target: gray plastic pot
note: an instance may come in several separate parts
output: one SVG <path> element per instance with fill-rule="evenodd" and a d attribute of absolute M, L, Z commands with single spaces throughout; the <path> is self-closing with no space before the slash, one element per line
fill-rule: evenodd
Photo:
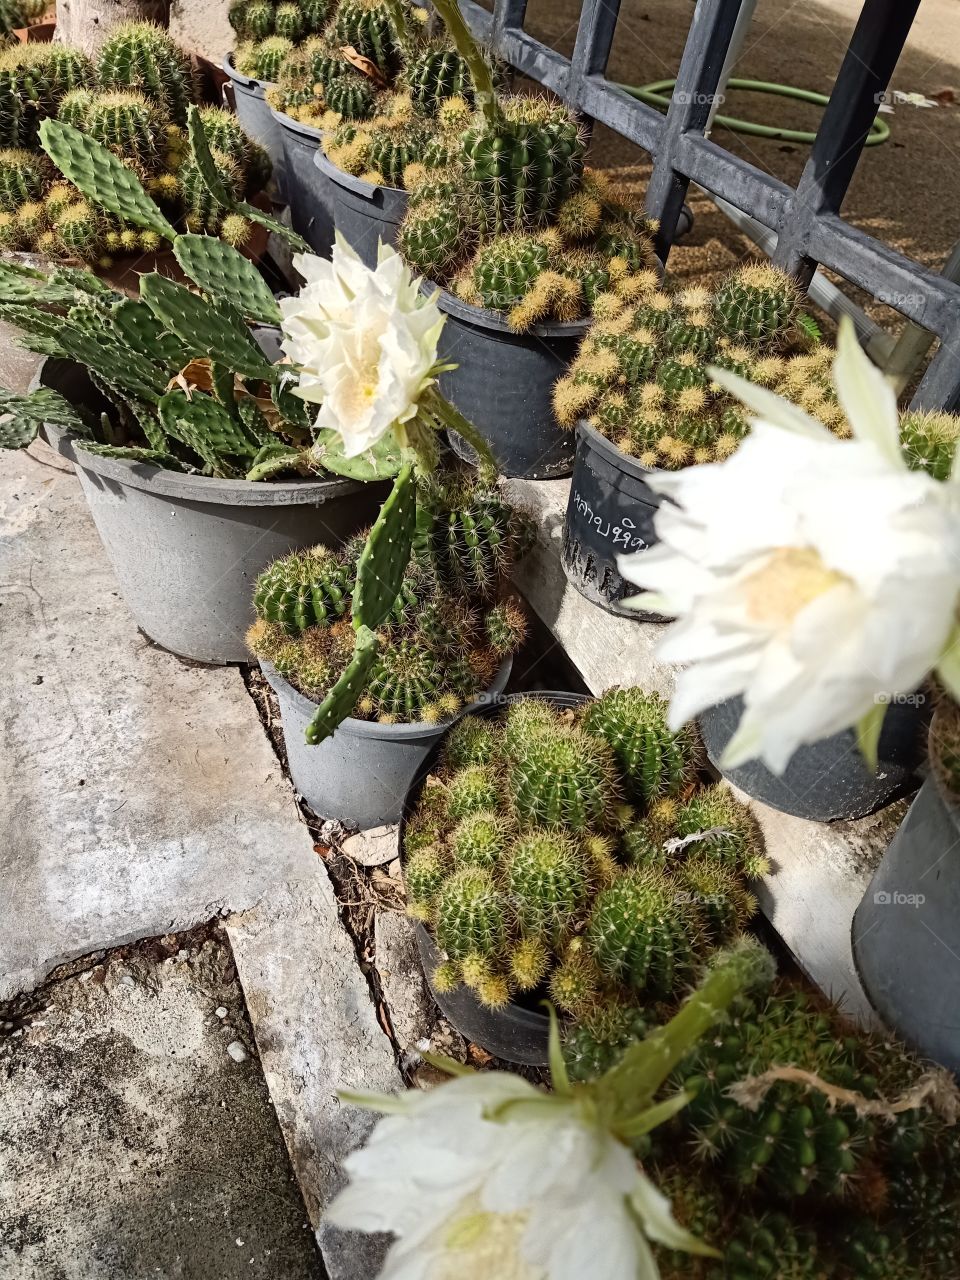
<path fill-rule="evenodd" d="M 502 313 L 473 306 L 441 289 L 437 304 L 448 317 L 437 348 L 440 359 L 458 367 L 439 376 L 439 389 L 484 436 L 503 476 L 536 479 L 558 478 L 571 474 L 575 447 L 574 432 L 561 429 L 552 408 L 553 384 L 565 373 L 573 359 L 590 321 L 540 324 L 521 334 L 512 331 Z M 475 462 L 475 453 L 455 432 L 450 433 L 451 445 L 464 460 Z"/>
<path fill-rule="evenodd" d="M 316 814 L 364 830 L 399 821 L 405 797 L 423 762 L 454 721 L 389 725 L 347 717 L 331 737 L 316 746 L 306 744 L 304 733 L 318 706 L 292 687 L 268 661 L 261 661 L 261 669 L 278 698 L 290 774 L 297 791 Z M 503 661 L 491 686 L 481 699 L 497 698 L 506 686 L 512 667 L 512 658 Z"/>
<path fill-rule="evenodd" d="M 853 920 L 852 940 L 855 963 L 870 1003 L 888 1025 L 923 1054 L 960 1073 L 960 831 L 960 810 L 934 776 L 924 783 L 882 859 Z"/>
<path fill-rule="evenodd" d="M 416 934 L 421 963 L 434 1000 L 448 1021 L 466 1038 L 497 1057 L 513 1063 L 541 1066 L 548 1062 L 549 1019 L 538 1009 L 539 993 L 531 993 L 531 1007 L 512 1002 L 502 1009 L 490 1009 L 483 1005 L 471 989 L 463 985 L 451 992 L 437 992 L 433 984 L 433 975 L 443 957 L 424 925 L 418 925 Z M 471 710 L 468 714 L 491 717 L 500 715 L 504 707 L 529 698 L 541 698 L 557 709 L 579 706 L 591 700 L 585 696 L 567 692 L 541 691 L 534 693 L 516 693 Z M 437 742 L 424 760 L 403 802 L 400 835 L 401 859 L 404 843 L 405 824 L 415 811 L 423 783 L 436 766 L 443 740 Z"/>
<path fill-rule="evenodd" d="M 273 110 L 272 114 L 280 130 L 285 158 L 284 188 L 293 230 L 302 236 L 316 253 L 329 257 L 334 241 L 334 221 L 333 194 L 329 178 L 315 163 L 315 158 L 321 146 L 322 134 L 319 130 L 303 124 L 280 112 Z"/>
<path fill-rule="evenodd" d="M 609 613 L 642 621 L 666 621 L 662 616 L 626 608 L 620 601 L 639 590 L 620 576 L 616 557 L 645 550 L 659 541 L 653 523 L 662 498 L 647 482 L 650 470 L 622 452 L 586 422 L 578 423 L 575 462 L 562 535 L 561 559 L 566 577 L 581 595 Z"/>
<path fill-rule="evenodd" d="M 234 106 L 238 118 L 246 133 L 267 151 L 273 166 L 273 181 L 278 200 L 282 202 L 286 199 L 285 173 L 286 161 L 282 131 L 265 97 L 265 91 L 269 83 L 245 75 L 237 71 L 233 64 L 233 54 L 229 53 L 223 58 L 222 67 L 230 82 Z"/>
<path fill-rule="evenodd" d="M 256 576 L 273 560 L 295 549 L 318 544 L 337 547 L 375 517 L 386 486 L 360 484 L 339 479 L 252 483 L 184 474 L 129 460 L 99 457 L 76 446 L 71 436 L 49 425 L 43 430 L 50 445 L 75 465 L 78 478 L 127 605 L 141 629 L 157 644 L 185 658 L 219 664 L 251 660 L 243 637 L 255 618 L 251 597 Z M 55 389 L 74 402 L 96 403 L 96 394 L 82 368 L 67 361 L 47 359 L 34 382 Z"/>
<path fill-rule="evenodd" d="M 320 173 L 329 181 L 333 199 L 334 222 L 337 230 L 354 249 L 366 266 L 376 268 L 379 243 L 396 245 L 399 225 L 406 213 L 408 196 L 406 191 L 372 184 L 342 171 L 329 161 L 322 149 L 318 149 L 313 160 Z"/>
<path fill-rule="evenodd" d="M 782 776 L 777 776 L 756 760 L 735 768 L 720 768 L 719 759 L 732 737 L 742 713 L 742 698 L 728 700 L 700 715 L 699 724 L 709 759 L 728 781 L 753 798 L 777 810 L 815 821 L 831 821 L 863 817 L 916 790 L 920 783 L 918 772 L 926 759 L 926 738 L 932 710 L 929 699 L 922 691 L 888 708 L 878 746 L 878 767 L 875 774 L 870 771 L 857 747 L 856 734 L 852 729 L 797 750 Z"/>

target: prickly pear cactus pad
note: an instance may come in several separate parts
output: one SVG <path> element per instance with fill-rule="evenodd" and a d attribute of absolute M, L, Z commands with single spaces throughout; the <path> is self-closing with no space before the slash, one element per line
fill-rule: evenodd
<path fill-rule="evenodd" d="M 680 1060 L 671 1083 L 692 1098 L 669 1124 L 639 1142 L 637 1152 L 671 1201 L 678 1220 L 722 1250 L 723 1260 L 695 1265 L 689 1257 L 658 1249 L 660 1273 L 671 1280 L 692 1276 L 705 1280 L 862 1280 L 872 1277 L 947 1280 L 960 1267 L 960 1151 L 957 1128 L 960 1094 L 948 1073 L 923 1063 L 889 1037 L 868 1034 L 849 1023 L 823 998 L 782 980 L 768 990 L 736 999 L 722 1024 Z M 563 1050 L 572 1080 L 590 1080 L 616 1064 L 633 1044 L 651 1033 L 653 1021 L 634 1008 L 613 1004 L 585 1012 L 567 1032 Z"/>
<path fill-rule="evenodd" d="M 594 299 L 592 325 L 569 372 L 555 385 L 554 406 L 559 423 L 568 429 L 582 418 L 625 453 L 649 467 L 673 469 L 729 457 L 750 428 L 741 405 L 709 373 L 713 366 L 731 371 L 791 399 L 838 434 L 845 435 L 849 429 L 829 380 L 834 351 L 813 338 L 796 284 L 770 265 L 750 265 L 731 272 L 713 293 L 703 288 L 664 289 L 652 275 L 636 272 L 625 281 L 615 281 Z M 933 423 L 924 444 L 914 443 L 918 465 L 937 456 L 931 437 L 937 434 Z"/>
<path fill-rule="evenodd" d="M 418 534 L 398 593 L 375 632 L 378 652 L 355 692 L 351 714 L 385 724 L 436 723 L 453 717 L 488 687 L 504 659 L 516 651 L 525 640 L 527 624 L 520 602 L 501 595 L 511 567 L 528 543 L 526 518 L 473 480 L 448 475 L 423 484 L 416 495 Z M 339 681 L 354 655 L 354 625 L 361 617 L 357 588 L 358 568 L 368 540 L 362 533 L 337 554 L 324 548 L 289 555 L 271 565 L 257 580 L 253 601 L 259 618 L 247 638 L 251 648 L 305 696 L 321 703 Z M 495 840 L 495 833 L 468 827 L 463 834 L 464 865 L 482 865 L 484 841 Z M 469 789 L 462 798 L 464 817 L 478 801 Z M 447 575 L 450 560 L 457 558 L 461 573 L 454 579 Z"/>
<path fill-rule="evenodd" d="M 615 689 L 575 710 L 559 711 L 532 695 L 496 716 L 465 716 L 448 734 L 441 758 L 405 828 L 404 856 L 418 859 L 407 883 L 410 914 L 430 926 L 446 955 L 439 980 L 448 989 L 465 982 L 494 1007 L 514 998 L 533 1002 L 547 994 L 564 1014 L 581 1016 L 615 1047 L 634 1023 L 638 1005 L 651 1013 L 679 1002 L 708 952 L 738 936 L 757 909 L 748 881 L 763 871 L 757 823 L 730 793 L 708 785 L 701 777 L 702 750 L 689 731 L 669 732 L 663 699 L 634 689 Z M 457 896 L 467 871 L 483 873 L 510 906 L 505 934 L 480 957 L 447 949 L 440 921 L 458 915 Z M 591 1061 L 610 1056 L 606 1049 L 583 1047 Z M 699 817 L 712 826 L 695 829 Z"/>

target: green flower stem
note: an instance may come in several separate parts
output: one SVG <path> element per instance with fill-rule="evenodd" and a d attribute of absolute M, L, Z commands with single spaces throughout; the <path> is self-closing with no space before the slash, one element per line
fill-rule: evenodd
<path fill-rule="evenodd" d="M 764 948 L 754 941 L 745 939 L 726 952 L 721 953 L 705 979 L 670 1021 L 627 1050 L 620 1062 L 592 1086 L 597 1102 L 607 1114 L 610 1128 L 618 1132 L 621 1125 L 628 1131 L 649 1107 L 657 1090 L 693 1045 L 714 1025 L 721 1020 L 732 1001 L 746 989 L 770 981 L 773 974 L 773 960 Z"/>
<path fill-rule="evenodd" d="M 497 475 L 497 465 L 488 443 L 480 433 L 439 391 L 435 386 L 430 386 L 424 393 L 420 402 L 421 416 L 425 415 L 433 424 L 436 429 L 448 428 L 456 431 L 477 452 L 481 476 L 487 481 Z"/>
<path fill-rule="evenodd" d="M 434 0 L 434 7 L 444 22 L 460 54 L 468 65 L 473 82 L 476 102 L 488 125 L 497 125 L 502 119 L 490 68 L 463 18 L 456 0 Z"/>

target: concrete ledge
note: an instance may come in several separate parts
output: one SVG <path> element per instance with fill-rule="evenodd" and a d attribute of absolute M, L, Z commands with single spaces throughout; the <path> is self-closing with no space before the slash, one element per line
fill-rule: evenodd
<path fill-rule="evenodd" d="M 811 822 L 750 802 L 762 826 L 773 868 L 759 890 L 760 906 L 806 974 L 853 1016 L 867 1022 L 875 1019 L 854 968 L 850 939 L 851 919 L 873 872 L 905 811 L 905 801 L 864 820 L 827 824 Z M 509 496 L 533 515 L 538 525 L 537 545 L 515 573 L 515 584 L 556 638 L 593 693 L 597 694 L 614 685 L 634 685 L 669 696 L 675 683 L 672 668 L 658 661 L 655 651 L 663 632 L 663 624 L 638 622 L 616 617 L 592 605 L 567 582 L 560 561 L 560 545 L 570 481 L 504 481 Z"/>

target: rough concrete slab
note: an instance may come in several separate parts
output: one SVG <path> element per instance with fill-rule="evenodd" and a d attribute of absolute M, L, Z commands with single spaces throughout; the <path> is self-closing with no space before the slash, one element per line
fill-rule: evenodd
<path fill-rule="evenodd" d="M 414 921 L 401 911 L 378 910 L 375 919 L 375 961 L 396 1038 L 402 1050 L 415 1051 L 419 1043 L 430 1037 L 438 1018 L 438 1011 L 427 987 L 417 945 Z"/>
<path fill-rule="evenodd" d="M 323 1209 L 343 1183 L 340 1163 L 346 1154 L 363 1141 L 375 1120 L 371 1114 L 339 1102 L 338 1088 L 395 1092 L 403 1087 L 390 1041 L 381 1026 L 351 940 L 342 923 L 326 871 L 318 861 L 312 880 L 279 886 L 253 910 L 229 922 L 227 930 L 254 1028 L 264 1073 L 331 1280 L 370 1280 L 379 1270 L 386 1244 L 385 1239 L 340 1231 L 322 1222 Z"/>
<path fill-rule="evenodd" d="M 60 961 L 132 939 L 184 929 L 222 912 L 248 908 L 276 880 L 311 872 L 317 859 L 238 669 L 194 666 L 156 648 L 139 634 L 122 601 L 74 476 L 46 446 L 36 442 L 29 453 L 5 454 L 0 476 L 0 618 L 6 670 L 0 691 L 0 808 L 7 827 L 0 854 L 4 894 L 0 909 L 0 998 L 30 986 Z"/>
<path fill-rule="evenodd" d="M 211 937 L 144 944 L 38 991 L 33 1014 L 22 1021 L 10 1007 L 0 1014 L 0 1259 L 3 1280 L 289 1280 L 322 1280 L 323 1270 L 256 1057 L 231 956 L 221 933 Z M 249 1049 L 241 1063 L 228 1053 L 230 1043 Z"/>

